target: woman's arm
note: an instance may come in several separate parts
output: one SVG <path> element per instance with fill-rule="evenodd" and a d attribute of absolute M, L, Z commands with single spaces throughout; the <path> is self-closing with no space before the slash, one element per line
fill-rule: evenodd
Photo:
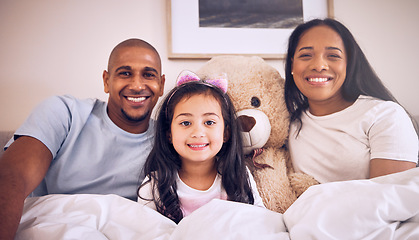
<path fill-rule="evenodd" d="M 415 167 L 418 160 L 418 137 L 410 117 L 402 107 L 396 103 L 388 101 L 376 106 L 376 114 L 375 115 L 376 119 L 369 131 L 369 139 L 371 158 L 369 165 L 369 178 L 372 178 L 385 175 L 404 171 Z"/>
<path fill-rule="evenodd" d="M 370 165 L 369 178 L 372 178 L 381 176 L 394 173 L 401 172 L 416 167 L 416 163 L 414 162 L 396 160 L 382 159 L 373 159 L 370 161 Z"/>

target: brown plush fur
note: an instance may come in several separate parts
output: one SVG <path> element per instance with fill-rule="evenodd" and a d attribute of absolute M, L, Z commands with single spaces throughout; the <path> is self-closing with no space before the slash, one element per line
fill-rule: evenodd
<path fill-rule="evenodd" d="M 296 198 L 310 186 L 318 182 L 311 177 L 304 174 L 294 174 L 288 152 L 285 146 L 288 138 L 289 122 L 289 116 L 284 99 L 284 80 L 276 69 L 269 65 L 261 57 L 229 56 L 219 56 L 213 58 L 196 72 L 203 79 L 223 73 L 227 73 L 228 83 L 228 92 L 232 99 L 237 111 L 245 109 L 256 109 L 251 104 L 252 97 L 256 97 L 260 99 L 261 105 L 257 108 L 268 116 L 271 126 L 271 132 L 268 140 L 264 147 L 263 153 L 255 158 L 255 162 L 267 164 L 271 167 L 261 169 L 255 168 L 251 168 L 253 174 L 258 187 L 259 192 L 267 208 L 274 211 L 283 213 L 296 199 Z"/>

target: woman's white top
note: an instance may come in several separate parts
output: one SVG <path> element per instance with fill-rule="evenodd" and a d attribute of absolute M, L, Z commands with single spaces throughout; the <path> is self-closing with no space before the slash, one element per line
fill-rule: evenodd
<path fill-rule="evenodd" d="M 301 115 L 302 125 L 301 130 L 297 136 L 298 128 L 295 122 L 290 125 L 289 147 L 293 165 L 296 172 L 303 172 L 312 176 L 321 183 L 346 180 L 365 179 L 369 178 L 369 160 L 378 158 L 414 162 L 418 162 L 418 138 L 410 118 L 401 106 L 391 101 L 385 101 L 366 96 L 360 96 L 354 104 L 343 110 L 326 116 L 314 116 L 307 110 Z"/>

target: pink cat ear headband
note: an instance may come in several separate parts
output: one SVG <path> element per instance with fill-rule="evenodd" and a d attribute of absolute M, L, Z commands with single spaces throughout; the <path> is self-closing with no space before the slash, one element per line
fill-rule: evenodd
<path fill-rule="evenodd" d="M 213 88 L 215 87 L 220 89 L 225 93 L 227 92 L 227 88 L 228 84 L 227 79 L 225 75 L 221 77 L 214 78 L 203 80 L 202 80 L 194 73 L 190 71 L 186 70 L 185 70 L 181 72 L 176 81 L 176 87 L 182 86 L 184 84 L 191 82 L 200 82 L 200 83 L 208 86 Z M 168 105 L 171 100 L 173 96 L 177 91 L 177 89 L 171 93 L 171 94 L 166 102 Z M 168 116 L 168 109 L 166 108 L 165 110 L 166 118 L 170 118 Z M 227 104 L 228 106 L 228 101 L 224 98 Z"/>
<path fill-rule="evenodd" d="M 220 89 L 225 93 L 227 92 L 228 85 L 228 81 L 224 73 L 224 76 L 219 76 L 215 78 L 213 78 L 202 80 L 194 73 L 190 71 L 186 70 L 185 70 L 181 72 L 176 81 L 176 86 L 179 86 L 186 83 L 191 82 L 198 81 L 212 85 L 219 88 Z"/>

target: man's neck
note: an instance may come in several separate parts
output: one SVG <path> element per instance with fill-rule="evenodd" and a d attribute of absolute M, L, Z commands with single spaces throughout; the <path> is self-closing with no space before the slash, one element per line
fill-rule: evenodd
<path fill-rule="evenodd" d="M 143 133 L 147 131 L 149 126 L 150 116 L 147 117 L 140 121 L 133 121 L 116 116 L 118 115 L 109 114 L 108 108 L 106 113 L 111 121 L 118 127 L 123 130 L 130 133 L 137 134 Z"/>

